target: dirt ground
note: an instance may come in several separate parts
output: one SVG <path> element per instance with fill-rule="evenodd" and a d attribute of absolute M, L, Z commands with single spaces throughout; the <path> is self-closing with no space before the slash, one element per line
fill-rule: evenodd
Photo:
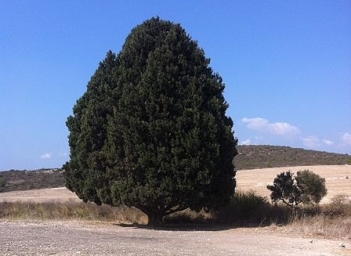
<path fill-rule="evenodd" d="M 276 232 L 270 228 L 253 228 L 221 229 L 217 230 L 204 228 L 199 230 L 156 230 L 144 228 L 128 227 L 123 227 L 107 223 L 80 222 L 74 221 L 14 221 L 0 220 L 0 255 L 120 255 L 241 255 L 245 256 L 252 255 L 297 255 L 301 256 L 328 255 L 351 255 L 351 246 L 350 242 L 320 239 L 302 238 L 290 233 L 286 233 L 282 230 Z"/>
<path fill-rule="evenodd" d="M 187 227 L 175 229 L 159 230 L 129 226 L 120 226 L 113 223 L 69 221 L 58 221 L 12 220 L 0 219 L 0 255 L 117 255 L 247 255 L 297 255 L 301 256 L 326 255 L 351 255 L 351 241 L 347 239 L 342 240 L 311 237 L 303 237 L 299 234 L 283 227 L 237 228 L 213 227 Z M 351 166 L 315 166 L 307 167 L 276 168 L 244 171 L 237 171 L 237 188 L 243 191 L 248 190 L 255 190 L 259 194 L 268 196 L 265 186 L 272 181 L 276 175 L 283 171 L 290 170 L 294 171 L 308 169 L 326 178 L 328 193 L 328 201 L 333 195 L 344 193 L 351 196 Z M 0 193 L 0 201 L 33 201 L 37 202 L 56 201 L 79 201 L 76 195 L 64 188 L 49 189 Z"/>

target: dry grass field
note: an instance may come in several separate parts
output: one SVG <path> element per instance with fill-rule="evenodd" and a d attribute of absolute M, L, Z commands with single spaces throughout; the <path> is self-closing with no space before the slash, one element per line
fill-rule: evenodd
<path fill-rule="evenodd" d="M 264 196 L 269 198 L 269 191 L 266 187 L 267 185 L 272 183 L 275 177 L 282 172 L 290 170 L 295 173 L 300 170 L 302 171 L 307 169 L 317 174 L 326 179 L 326 185 L 328 190 L 328 194 L 322 201 L 322 203 L 327 202 L 336 195 L 341 194 L 345 194 L 351 198 L 351 165 L 324 165 L 320 166 L 306 166 L 288 167 L 266 168 L 262 169 L 242 170 L 237 171 L 236 180 L 237 178 L 237 185 L 236 189 L 240 191 L 256 191 L 258 195 Z M 60 188 L 42 189 L 36 190 L 16 191 L 0 193 L 0 202 L 5 201 L 9 202 L 20 201 L 47 202 L 53 202 L 58 201 L 62 202 L 71 201 L 79 201 L 79 198 L 73 193 L 65 188 Z"/>
<path fill-rule="evenodd" d="M 40 203 L 47 202 L 77 202 L 81 201 L 76 195 L 76 194 L 70 191 L 64 187 L 59 188 L 55 188 L 41 189 L 31 190 L 15 191 L 0 193 L 0 202 L 14 202 L 19 201 L 24 202 L 28 202 L 28 201 Z"/>
<path fill-rule="evenodd" d="M 317 174 L 326 179 L 327 195 L 322 201 L 321 203 L 325 203 L 330 201 L 330 199 L 337 195 L 342 194 L 346 194 L 351 200 L 351 165 L 322 165 L 320 166 L 306 166 L 286 167 L 268 168 L 262 169 L 242 170 L 238 171 L 236 176 L 237 180 L 237 185 L 236 189 L 242 191 L 248 191 L 252 190 L 257 192 L 257 194 L 269 198 L 270 192 L 266 187 L 268 184 L 272 184 L 275 177 L 279 174 L 286 171 L 291 171 L 296 174 L 297 171 L 309 170 Z"/>

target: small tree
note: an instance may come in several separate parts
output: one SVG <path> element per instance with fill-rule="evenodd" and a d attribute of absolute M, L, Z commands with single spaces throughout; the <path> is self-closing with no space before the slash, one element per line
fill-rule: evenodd
<path fill-rule="evenodd" d="M 274 185 L 269 185 L 268 184 L 267 189 L 271 190 L 271 199 L 273 202 L 282 201 L 282 202 L 290 207 L 295 208 L 300 202 L 301 204 L 301 196 L 302 192 L 296 184 L 295 179 L 294 181 L 293 173 L 289 171 L 280 174 L 274 179 L 273 184 Z"/>
<path fill-rule="evenodd" d="M 295 178 L 297 186 L 299 187 L 302 192 L 301 199 L 301 201 L 305 204 L 318 204 L 321 200 L 327 193 L 327 190 L 325 184 L 325 179 L 314 173 L 308 170 L 303 170 L 305 171 L 301 171 L 297 172 L 297 174 Z"/>
<path fill-rule="evenodd" d="M 281 201 L 285 204 L 294 209 L 301 203 L 306 204 L 315 203 L 313 204 L 318 204 L 322 198 L 326 195 L 327 191 L 325 184 L 325 179 L 314 173 L 308 170 L 298 171 L 296 176 L 290 171 L 281 173 L 275 178 L 272 185 L 268 185 L 267 189 L 271 190 L 271 200 L 274 202 Z"/>

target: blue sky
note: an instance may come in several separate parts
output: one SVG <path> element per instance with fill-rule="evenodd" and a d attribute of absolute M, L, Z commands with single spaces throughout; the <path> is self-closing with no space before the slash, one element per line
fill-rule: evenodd
<path fill-rule="evenodd" d="M 60 167 L 69 159 L 68 131 L 65 125 L 66 118 L 72 114 L 72 108 L 78 98 L 85 92 L 88 81 L 109 49 L 118 53 L 131 29 L 145 20 L 155 16 L 181 24 L 187 32 L 204 50 L 207 57 L 211 58 L 211 67 L 221 75 L 226 85 L 225 97 L 230 106 L 227 113 L 234 121 L 234 130 L 240 144 L 260 144 L 279 145 L 351 154 L 351 0 L 303 1 L 254 0 L 242 1 L 86 1 L 34 1 L 0 1 L 0 170 L 17 169 L 31 169 Z"/>

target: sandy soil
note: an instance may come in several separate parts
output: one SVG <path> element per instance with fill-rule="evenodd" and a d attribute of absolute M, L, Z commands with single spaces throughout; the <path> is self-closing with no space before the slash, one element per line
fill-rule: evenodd
<path fill-rule="evenodd" d="M 17 221 L 0 219 L 0 255 L 152 255 L 267 255 L 297 255 L 302 256 L 325 255 L 351 255 L 351 241 L 347 239 L 341 240 L 304 237 L 284 227 L 244 228 L 205 227 L 190 228 L 163 230 L 156 230 L 144 228 L 118 226 L 111 223 L 102 223 L 71 221 L 34 221 L 25 220 Z M 308 169 L 326 178 L 328 193 L 328 201 L 333 195 L 345 193 L 351 196 L 351 166 L 315 166 L 309 167 L 276 168 L 244 171 L 237 171 L 237 188 L 243 191 L 248 190 L 255 190 L 259 194 L 268 196 L 269 192 L 265 187 L 268 183 L 272 182 L 276 175 L 283 171 L 290 170 L 295 171 Z M 75 194 L 64 188 L 49 189 L 0 193 L 0 201 L 33 201 L 37 202 L 56 201 L 79 201 Z"/>

